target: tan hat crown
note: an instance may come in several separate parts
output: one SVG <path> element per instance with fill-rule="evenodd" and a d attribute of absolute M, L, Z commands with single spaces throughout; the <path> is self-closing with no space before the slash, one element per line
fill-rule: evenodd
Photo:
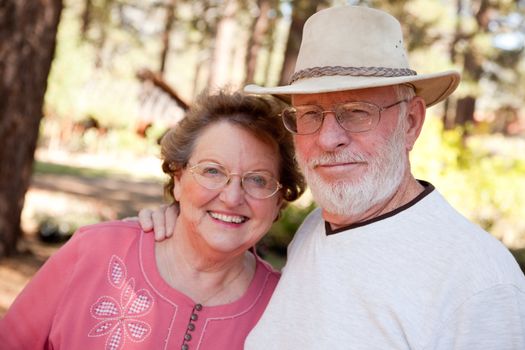
<path fill-rule="evenodd" d="M 409 68 L 408 60 L 404 49 L 403 38 L 400 24 L 395 18 L 384 12 L 368 8 L 359 8 L 359 11 L 344 11 L 336 7 L 319 12 L 307 20 L 304 27 L 303 38 L 297 60 L 295 72 L 316 67 L 371 67 L 397 69 L 404 69 Z"/>

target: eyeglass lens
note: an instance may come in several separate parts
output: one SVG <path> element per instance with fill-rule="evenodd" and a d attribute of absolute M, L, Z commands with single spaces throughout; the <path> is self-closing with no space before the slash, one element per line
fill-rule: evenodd
<path fill-rule="evenodd" d="M 376 126 L 380 116 L 380 108 L 373 104 L 362 102 L 350 102 L 336 106 L 335 110 L 331 111 L 324 111 L 321 107 L 314 105 L 292 107 L 285 110 L 282 115 L 284 123 L 287 129 L 298 134 L 309 134 L 317 132 L 323 123 L 325 114 L 331 112 L 335 114 L 336 119 L 342 128 L 351 132 L 362 132 L 371 130 Z"/>
<path fill-rule="evenodd" d="M 223 187 L 228 184 L 232 176 L 236 175 L 239 176 L 239 174 L 230 173 L 221 165 L 213 163 L 200 163 L 190 167 L 190 170 L 194 176 L 195 180 L 202 186 L 208 189 L 218 189 Z M 246 193 L 255 198 L 261 199 L 268 198 L 275 194 L 280 189 L 280 184 L 270 175 L 263 172 L 246 172 L 241 177 L 241 185 Z"/>

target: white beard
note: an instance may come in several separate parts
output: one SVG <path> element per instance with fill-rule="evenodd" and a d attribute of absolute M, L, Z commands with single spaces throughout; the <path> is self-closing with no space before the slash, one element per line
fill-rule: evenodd
<path fill-rule="evenodd" d="M 381 148 L 376 150 L 376 156 L 351 152 L 347 149 L 337 153 L 326 153 L 307 162 L 298 155 L 298 162 L 304 174 L 313 196 L 318 205 L 330 214 L 352 216 L 363 214 L 373 206 L 384 201 L 392 196 L 401 183 L 408 161 L 405 149 L 404 138 L 405 120 L 401 116 L 393 135 Z M 366 161 L 369 169 L 357 180 L 339 180 L 332 182 L 325 181 L 315 170 L 315 165 L 336 162 L 354 162 L 357 161 Z"/>

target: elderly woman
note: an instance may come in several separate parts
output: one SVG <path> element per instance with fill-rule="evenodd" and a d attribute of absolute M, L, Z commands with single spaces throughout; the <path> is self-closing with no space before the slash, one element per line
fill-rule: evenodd
<path fill-rule="evenodd" d="M 255 255 L 253 247 L 269 229 L 285 203 L 297 199 L 304 190 L 304 181 L 294 162 L 292 140 L 278 119 L 280 106 L 272 100 L 235 93 L 220 92 L 213 95 L 203 95 L 179 125 L 165 136 L 162 143 L 163 170 L 170 176 L 166 189 L 181 211 L 175 231 L 169 239 L 156 243 L 152 234 L 144 234 L 135 222 L 109 222 L 82 228 L 46 263 L 16 300 L 0 324 L 0 343 L 3 349 L 76 349 L 242 349 L 245 337 L 261 316 L 280 276 L 271 267 Z"/>

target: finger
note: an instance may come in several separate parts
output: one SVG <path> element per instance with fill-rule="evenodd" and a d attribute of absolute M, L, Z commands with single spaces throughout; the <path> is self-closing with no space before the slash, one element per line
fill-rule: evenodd
<path fill-rule="evenodd" d="M 138 214 L 139 222 L 141 227 L 143 231 L 147 232 L 153 230 L 152 211 L 149 209 L 141 209 Z"/>
<path fill-rule="evenodd" d="M 166 237 L 165 215 L 166 205 L 165 207 L 164 205 L 159 208 L 153 211 L 151 216 L 153 223 L 153 228 L 155 235 L 155 240 L 160 241 L 164 240 Z"/>
<path fill-rule="evenodd" d="M 170 237 L 173 235 L 178 215 L 178 209 L 175 205 L 171 205 L 166 208 L 165 214 L 166 228 L 166 237 Z"/>

